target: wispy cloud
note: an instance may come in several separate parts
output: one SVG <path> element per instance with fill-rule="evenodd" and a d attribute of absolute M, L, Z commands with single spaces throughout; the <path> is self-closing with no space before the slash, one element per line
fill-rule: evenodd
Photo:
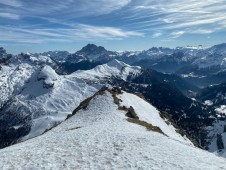
<path fill-rule="evenodd" d="M 190 33 L 199 34 L 209 34 L 213 33 L 216 29 L 196 29 L 191 31 L 190 32 Z"/>
<path fill-rule="evenodd" d="M 31 43 L 53 42 L 61 42 L 65 41 L 72 42 L 82 40 L 91 40 L 89 41 L 103 40 L 122 39 L 133 36 L 144 36 L 144 34 L 139 32 L 132 31 L 128 31 L 113 27 L 105 27 L 86 25 L 82 24 L 78 24 L 72 28 L 48 29 L 26 29 L 16 28 L 0 27 L 0 36 L 2 41 L 28 42 Z"/>
<path fill-rule="evenodd" d="M 156 38 L 162 36 L 164 34 L 160 32 L 157 32 L 153 34 L 152 37 L 152 38 Z"/>
<path fill-rule="evenodd" d="M 20 18 L 20 16 L 16 14 L 8 13 L 0 13 L 0 17 L 5 18 L 16 20 Z"/>
<path fill-rule="evenodd" d="M 171 38 L 177 38 L 186 33 L 186 31 L 177 31 L 173 32 L 169 35 L 171 35 Z"/>
<path fill-rule="evenodd" d="M 92 41 L 105 40 L 116 40 L 126 39 L 130 37 L 139 37 L 159 39 L 164 39 L 176 41 L 178 37 L 179 39 L 191 34 L 200 34 L 208 36 L 212 34 L 226 29 L 226 0 L 164 0 L 94 0 L 90 1 L 80 0 L 56 0 L 52 1 L 44 0 L 0 0 L 0 23 L 1 21 L 0 33 L 1 41 L 41 43 L 39 42 L 68 42 L 88 40 Z"/>
<path fill-rule="evenodd" d="M 111 39 L 117 39 L 124 38 L 132 36 L 143 36 L 144 34 L 139 32 L 133 31 L 125 31 L 121 29 L 112 27 L 101 27 L 86 25 L 80 24 L 76 30 L 75 35 L 82 38 L 94 38 Z"/>
<path fill-rule="evenodd" d="M 0 0 L 0 4 L 2 4 L 14 7 L 20 7 L 20 9 L 14 9 L 14 11 L 16 11 L 24 15 L 31 14 L 29 15 L 43 16 L 43 15 L 55 18 L 70 17 L 77 17 L 93 15 L 98 15 L 111 13 L 113 11 L 118 10 L 125 6 L 131 2 L 131 0 L 94 0 L 90 1 L 78 0 L 53 0 L 55 1 L 40 0 L 36 1 L 32 0 Z M 23 8 L 23 11 L 19 10 Z M 60 15 L 56 15 L 59 14 L 60 12 Z"/>
<path fill-rule="evenodd" d="M 14 7 L 21 7 L 22 5 L 21 1 L 17 0 L 0 0 L 0 4 L 1 4 Z"/>
<path fill-rule="evenodd" d="M 141 19 L 135 23 L 138 27 L 142 22 L 142 26 L 146 28 L 150 27 L 150 31 L 157 29 L 173 34 L 169 32 L 175 31 L 179 29 L 190 30 L 180 35 L 188 33 L 195 33 L 206 34 L 211 33 L 225 29 L 226 13 L 226 0 L 189 0 L 185 1 L 177 0 L 170 0 L 166 2 L 165 0 L 146 0 L 136 4 L 133 8 L 134 13 L 138 13 L 142 15 L 145 13 L 145 16 L 149 16 L 150 23 L 146 22 L 146 23 Z M 154 19 L 159 18 L 159 20 L 153 20 L 153 14 L 158 14 Z M 133 19 L 141 17 L 137 15 L 133 17 Z M 156 22 L 156 27 L 152 24 Z M 206 27 L 208 27 L 208 32 L 206 28 Z M 179 37 L 177 34 L 175 37 Z M 218 29 L 215 28 L 218 27 Z"/>

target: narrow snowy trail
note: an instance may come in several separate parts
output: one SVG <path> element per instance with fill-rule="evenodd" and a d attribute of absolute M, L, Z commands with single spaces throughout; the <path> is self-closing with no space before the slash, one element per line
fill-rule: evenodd
<path fill-rule="evenodd" d="M 93 99 L 85 110 L 81 110 L 73 116 L 55 128 L 43 135 L 13 146 L 0 150 L 0 169 L 4 170 L 19 169 L 27 170 L 30 169 L 95 169 L 99 170 L 104 169 L 142 169 L 165 170 L 176 170 L 187 169 L 192 170 L 196 169 L 198 170 L 209 169 L 213 170 L 226 169 L 225 159 L 219 157 L 190 145 L 179 142 L 157 132 L 149 131 L 144 127 L 133 123 L 128 122 L 124 111 L 118 110 L 118 106 L 113 102 L 112 94 L 107 92 L 102 95 L 97 96 Z M 142 105 L 144 104 L 142 99 L 136 97 L 136 102 Z M 125 99 L 128 95 L 124 91 Z M 141 110 L 140 114 L 144 113 Z"/>

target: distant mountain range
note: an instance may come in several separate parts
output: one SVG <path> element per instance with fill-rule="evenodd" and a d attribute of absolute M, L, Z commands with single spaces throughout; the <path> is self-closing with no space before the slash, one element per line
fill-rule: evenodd
<path fill-rule="evenodd" d="M 108 51 L 103 47 L 99 47 L 93 44 L 89 44 L 80 50 L 75 53 L 71 54 L 65 51 L 46 52 L 41 54 L 34 54 L 39 55 L 48 56 L 60 64 L 65 71 L 65 73 L 71 73 L 80 69 L 89 69 L 93 68 L 98 65 L 106 63 L 113 59 L 119 60 L 131 65 L 140 66 L 146 69 L 153 69 L 161 72 L 168 73 L 173 73 L 182 76 L 189 81 L 194 84 L 200 87 L 205 87 L 212 84 L 216 84 L 223 83 L 223 81 L 226 77 L 225 70 L 226 66 L 225 61 L 226 61 L 225 54 L 226 44 L 222 44 L 207 48 L 202 46 L 194 47 L 190 46 L 184 47 L 178 47 L 174 49 L 167 48 L 161 47 L 153 47 L 147 50 L 143 51 L 120 52 Z"/>
<path fill-rule="evenodd" d="M 219 140 L 226 143 L 225 131 L 226 119 L 226 93 L 226 71 L 226 44 L 222 44 L 207 48 L 201 46 L 195 47 L 178 47 L 174 49 L 159 47 L 153 47 L 146 51 L 120 52 L 108 51 L 103 47 L 99 47 L 93 44 L 89 44 L 73 54 L 66 51 L 52 51 L 38 54 L 26 53 L 15 55 L 8 54 L 3 48 L 0 48 L 0 147 L 2 148 L 40 135 L 45 133 L 61 123 L 71 115 L 74 109 L 80 105 L 82 101 L 88 99 L 103 87 L 119 87 L 123 90 L 140 96 L 157 109 L 176 127 L 180 135 L 185 136 L 195 145 L 206 149 L 212 152 L 216 152 L 225 157 L 226 149 L 218 144 Z"/>

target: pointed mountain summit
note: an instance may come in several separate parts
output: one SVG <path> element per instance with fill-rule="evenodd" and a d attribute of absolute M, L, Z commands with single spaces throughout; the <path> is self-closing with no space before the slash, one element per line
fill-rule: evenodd
<path fill-rule="evenodd" d="M 108 52 L 104 47 L 95 45 L 96 44 L 89 44 L 87 45 L 77 52 L 78 53 L 84 54 L 87 55 L 91 55 L 103 53 L 107 53 Z"/>
<path fill-rule="evenodd" d="M 77 56 L 81 56 L 85 57 L 90 60 L 93 61 L 98 61 L 103 62 L 101 63 L 107 62 L 114 58 L 118 55 L 116 52 L 109 51 L 105 49 L 105 48 L 101 46 L 97 46 L 94 44 L 89 44 L 87 45 L 80 50 L 75 53 Z"/>
<path fill-rule="evenodd" d="M 125 80 L 129 77 L 127 76 L 134 76 L 138 75 L 141 71 L 141 68 L 138 66 L 131 66 L 115 59 L 103 65 L 98 65 L 98 66 L 92 69 L 83 71 L 81 70 L 77 71 L 71 74 L 82 79 L 88 80 L 91 81 L 98 81 L 102 80 L 102 81 L 110 78 L 117 77 Z"/>

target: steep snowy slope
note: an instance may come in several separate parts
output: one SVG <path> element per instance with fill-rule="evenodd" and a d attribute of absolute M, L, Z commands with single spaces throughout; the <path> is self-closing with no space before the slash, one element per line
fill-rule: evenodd
<path fill-rule="evenodd" d="M 126 78 L 131 72 L 137 72 L 138 70 L 133 69 L 137 67 L 131 67 L 121 62 L 113 61 L 104 65 L 98 66 L 92 70 L 84 71 L 79 71 L 67 76 L 58 76 L 55 72 L 51 67 L 47 66 L 41 69 L 40 73 L 38 73 L 37 80 L 35 80 L 26 87 L 20 95 L 20 96 L 23 101 L 24 96 L 30 95 L 26 100 L 28 104 L 27 108 L 29 108 L 33 114 L 33 123 L 31 133 L 28 137 L 32 137 L 38 135 L 42 133 L 47 129 L 64 120 L 72 111 L 74 107 L 78 105 L 81 101 L 92 95 L 102 87 L 105 83 L 100 81 L 110 77 L 111 76 L 118 76 L 122 78 Z M 88 83 L 84 81 L 82 81 L 87 79 L 93 81 Z M 121 71 L 124 67 L 126 71 Z M 43 80 L 40 82 L 36 81 L 38 80 Z M 31 91 L 35 88 L 35 92 Z"/>
<path fill-rule="evenodd" d="M 4 103 L 15 95 L 19 94 L 27 83 L 29 83 L 29 79 L 42 67 L 45 65 L 48 65 L 54 67 L 54 63 L 50 58 L 43 56 L 35 57 L 31 55 L 27 54 L 21 54 L 10 58 L 7 64 L 1 64 L 0 75 L 0 105 L 1 107 Z"/>
<path fill-rule="evenodd" d="M 166 169 L 222 169 L 226 168 L 225 159 L 221 158 L 193 146 L 186 140 L 179 136 L 171 126 L 166 124 L 160 117 L 158 111 L 152 106 L 142 100 L 142 99 L 126 93 L 115 95 L 106 91 L 98 93 L 91 101 L 87 100 L 74 111 L 74 115 L 64 122 L 55 128 L 41 136 L 7 148 L 0 150 L 0 165 L 4 170 L 11 169 L 103 169 L 157 169 L 161 170 Z M 134 119 L 126 117 L 126 111 L 119 109 L 118 105 L 114 103 L 117 97 L 121 98 L 121 103 L 133 107 L 140 119 Z M 82 107 L 85 109 L 80 109 Z"/>
<path fill-rule="evenodd" d="M 179 141 L 192 144 L 185 136 L 183 137 L 178 133 L 177 133 L 175 128 L 171 123 L 171 122 L 166 123 L 167 121 L 167 119 L 161 117 L 161 113 L 154 107 L 147 102 L 143 100 L 139 99 L 141 98 L 133 94 L 127 93 L 124 92 L 122 95 L 119 95 L 119 99 L 121 99 L 120 106 L 126 106 L 128 109 L 131 105 L 134 109 L 136 113 L 137 112 L 139 119 L 140 120 L 150 123 L 155 126 L 160 127 L 163 133 L 172 138 Z"/>
<path fill-rule="evenodd" d="M 37 57 L 28 55 L 27 57 L 21 56 L 14 59 L 9 66 L 4 65 L 2 68 L 0 83 L 0 101 L 2 106 L 0 112 L 0 147 L 3 147 L 15 142 L 14 135 L 18 134 L 18 130 L 24 131 L 30 131 L 22 140 L 34 137 L 41 134 L 46 130 L 65 120 L 65 119 L 81 101 L 92 95 L 107 83 L 103 81 L 113 76 L 124 78 L 131 74 L 135 74 L 139 72 L 140 68 L 136 67 L 132 67 L 116 60 L 100 66 L 88 71 L 79 71 L 72 74 L 63 76 L 57 74 L 53 68 L 53 64 L 48 57 L 42 56 Z M 88 82 L 84 80 L 89 80 Z M 23 121 L 29 119 L 25 122 Z M 23 128 L 27 130 L 22 130 Z"/>
<path fill-rule="evenodd" d="M 96 67 L 93 69 L 85 71 L 79 71 L 75 72 L 70 76 L 75 76 L 82 79 L 90 80 L 94 81 L 97 80 L 104 79 L 112 77 L 119 77 L 123 79 L 126 79 L 129 75 L 133 75 L 135 76 L 141 72 L 141 68 L 136 66 L 131 66 L 115 59 L 106 64 L 100 65 Z"/>
<path fill-rule="evenodd" d="M 9 64 L 5 65 L 1 65 L 0 80 L 0 121 L 0 147 L 3 147 L 15 142 L 19 138 L 23 136 L 30 131 L 28 135 L 23 139 L 25 139 L 39 135 L 47 129 L 64 120 L 71 112 L 75 107 L 71 105 L 78 105 L 83 100 L 97 91 L 99 87 L 93 87 L 88 85 L 83 81 L 76 78 L 72 78 L 68 79 L 67 77 L 57 75 L 54 69 L 55 67 L 54 63 L 50 58 L 43 56 L 34 56 L 25 54 L 21 54 L 10 59 Z M 21 131 L 23 131 L 22 135 L 17 136 Z"/>

